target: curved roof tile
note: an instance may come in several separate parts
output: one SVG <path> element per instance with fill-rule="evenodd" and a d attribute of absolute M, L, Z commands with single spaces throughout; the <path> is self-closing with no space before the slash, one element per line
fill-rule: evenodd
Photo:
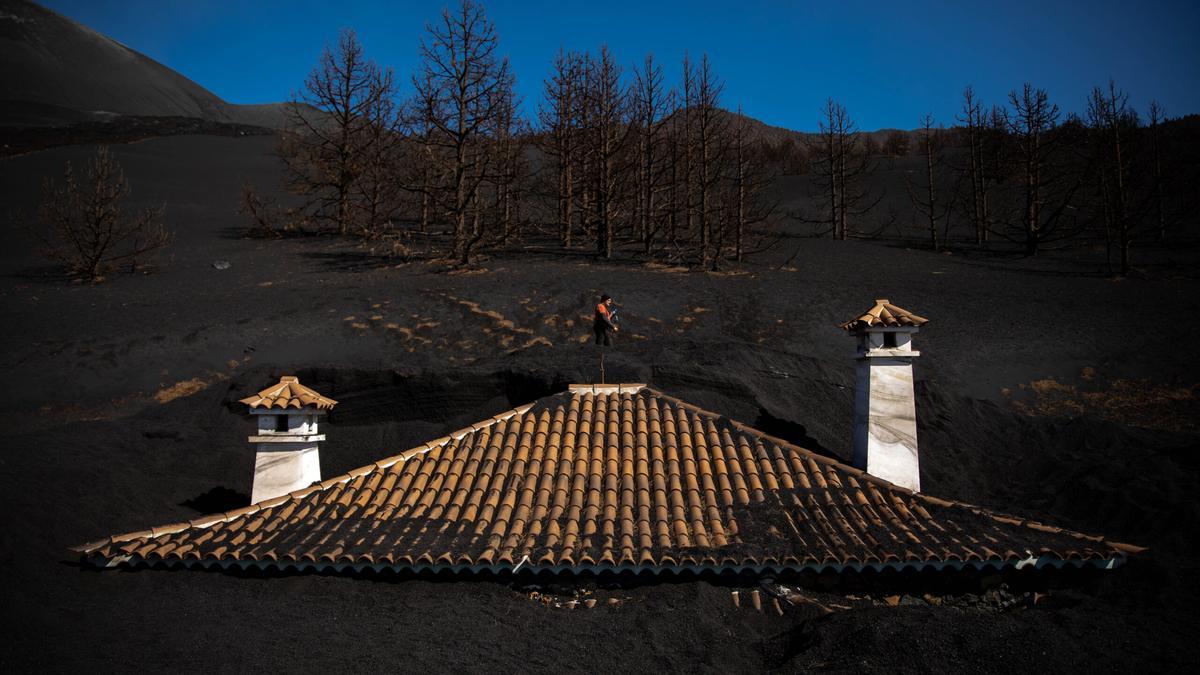
<path fill-rule="evenodd" d="M 308 406 L 312 406 L 321 409 L 332 409 L 338 401 L 323 396 L 315 391 L 300 384 L 297 376 L 282 376 L 278 383 L 260 391 L 255 395 L 243 399 L 239 402 L 249 405 L 251 409 L 262 408 L 275 409 L 297 409 Z"/>
<path fill-rule="evenodd" d="M 862 328 L 883 327 L 919 327 L 928 323 L 928 319 L 916 315 L 893 304 L 887 298 L 878 298 L 872 307 L 858 317 L 839 325 L 844 329 L 850 331 Z"/>

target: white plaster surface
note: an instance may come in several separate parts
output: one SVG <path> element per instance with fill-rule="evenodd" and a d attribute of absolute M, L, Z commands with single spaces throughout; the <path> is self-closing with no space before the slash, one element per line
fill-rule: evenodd
<path fill-rule="evenodd" d="M 321 480 L 318 443 L 325 440 L 325 436 L 319 433 L 318 422 L 324 411 L 307 406 L 299 409 L 279 409 L 257 408 L 250 411 L 257 419 L 257 434 L 249 437 L 250 442 L 256 444 L 257 451 L 252 492 L 252 504 L 301 489 Z M 276 422 L 279 415 L 287 416 L 287 431 L 277 431 Z"/>
<path fill-rule="evenodd" d="M 258 444 L 251 500 L 255 503 L 283 495 L 308 486 L 320 480 L 319 450 L 316 444 L 297 443 L 293 444 L 271 443 Z"/>
<path fill-rule="evenodd" d="M 912 365 L 910 358 L 889 358 L 881 355 L 857 360 L 854 435 L 854 464 L 871 474 L 915 491 L 920 491 L 918 450 Z"/>

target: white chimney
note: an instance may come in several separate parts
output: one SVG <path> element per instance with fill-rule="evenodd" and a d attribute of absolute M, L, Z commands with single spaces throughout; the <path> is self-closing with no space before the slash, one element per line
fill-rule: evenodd
<path fill-rule="evenodd" d="M 326 438 L 318 432 L 318 419 L 338 403 L 300 384 L 296 376 L 283 376 L 279 383 L 240 401 L 250 406 L 250 413 L 258 418 L 257 434 L 249 437 L 249 442 L 256 444 L 257 450 L 251 500 L 255 503 L 274 498 L 305 487 L 321 480 L 318 443 Z"/>
<path fill-rule="evenodd" d="M 891 304 L 887 298 L 880 298 L 866 313 L 840 326 L 858 339 L 854 426 L 854 465 L 870 474 L 914 491 L 920 491 L 919 462 L 915 408 L 913 360 L 920 353 L 913 349 L 912 338 L 928 320 Z"/>

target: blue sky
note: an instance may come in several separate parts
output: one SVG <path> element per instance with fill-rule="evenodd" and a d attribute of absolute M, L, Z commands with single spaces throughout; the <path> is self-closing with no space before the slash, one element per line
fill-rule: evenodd
<path fill-rule="evenodd" d="M 964 85 L 972 84 L 986 102 L 1002 102 L 1008 91 L 1027 81 L 1046 89 L 1065 111 L 1082 111 L 1090 88 L 1113 77 L 1140 110 L 1157 98 L 1171 117 L 1200 111 L 1200 0 L 1160 1 L 1025 2 L 848 1 L 840 3 L 696 0 L 571 2 L 494 0 L 484 3 L 501 37 L 501 51 L 510 57 L 526 107 L 533 111 L 552 57 L 559 47 L 591 51 L 606 43 L 622 63 L 632 66 L 652 51 L 674 81 L 685 50 L 696 56 L 706 52 L 727 84 L 723 104 L 774 125 L 803 130 L 815 129 L 820 105 L 830 95 L 845 104 L 861 128 L 916 127 L 921 114 L 932 112 L 940 123 L 953 124 Z M 446 2 L 271 0 L 44 0 L 43 4 L 164 63 L 232 103 L 284 101 L 300 85 L 326 43 L 334 40 L 340 27 L 354 27 L 371 58 L 394 69 L 405 84 L 418 59 L 418 45 L 427 23 L 436 19 Z"/>

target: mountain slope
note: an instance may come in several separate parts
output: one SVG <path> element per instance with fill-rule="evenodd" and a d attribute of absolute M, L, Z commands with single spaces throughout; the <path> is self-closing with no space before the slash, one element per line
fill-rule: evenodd
<path fill-rule="evenodd" d="M 188 117 L 271 126 L 282 120 L 282 104 L 247 106 L 232 105 L 177 72 L 77 22 L 26 0 L 0 0 L 0 124 L 16 126 L 57 125 L 121 115 Z"/>

